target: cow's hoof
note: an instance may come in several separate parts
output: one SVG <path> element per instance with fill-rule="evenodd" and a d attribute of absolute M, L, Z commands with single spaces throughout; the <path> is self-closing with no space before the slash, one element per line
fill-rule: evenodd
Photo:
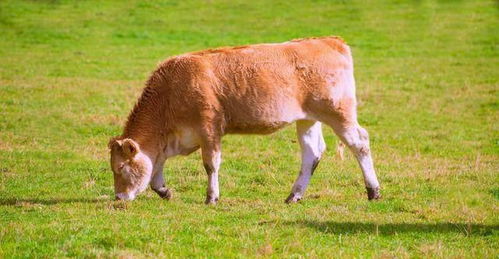
<path fill-rule="evenodd" d="M 368 187 L 366 187 L 367 192 L 368 196 L 368 200 L 377 200 L 381 198 L 380 189 L 379 187 L 372 188 Z"/>
<path fill-rule="evenodd" d="M 296 195 L 292 193 L 286 198 L 285 203 L 289 204 L 294 203 L 296 203 L 302 199 L 301 197 Z"/>
<path fill-rule="evenodd" d="M 219 199 L 218 197 L 213 198 L 208 196 L 207 197 L 205 201 L 205 204 L 208 205 L 216 205 Z"/>
<path fill-rule="evenodd" d="M 170 189 L 166 188 L 162 188 L 159 190 L 155 190 L 156 193 L 163 199 L 170 200 L 172 197 L 172 193 Z"/>

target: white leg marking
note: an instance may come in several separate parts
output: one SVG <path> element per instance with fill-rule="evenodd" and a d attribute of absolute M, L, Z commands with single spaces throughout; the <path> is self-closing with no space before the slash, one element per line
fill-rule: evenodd
<path fill-rule="evenodd" d="M 212 150 L 213 151 L 207 151 L 211 154 L 203 154 L 204 166 L 206 171 L 208 175 L 208 180 L 207 197 L 205 203 L 208 204 L 216 204 L 219 198 L 219 189 L 218 172 L 220 167 L 221 161 L 221 152 Z"/>
<path fill-rule="evenodd" d="M 326 146 L 323 138 L 321 124 L 320 122 L 300 120 L 302 121 L 297 121 L 297 131 L 302 153 L 302 163 L 300 173 L 294 184 L 290 195 L 286 200 L 287 203 L 297 202 L 301 199 L 309 183 L 312 174 L 318 164 L 322 154 L 325 150 Z"/>
<path fill-rule="evenodd" d="M 345 143 L 355 155 L 363 173 L 365 184 L 368 191 L 368 199 L 377 199 L 380 197 L 379 190 L 380 185 L 377 178 L 374 168 L 369 145 L 369 139 L 368 132 L 363 128 L 358 125 L 350 127 L 338 131 L 337 134 L 342 138 Z"/>

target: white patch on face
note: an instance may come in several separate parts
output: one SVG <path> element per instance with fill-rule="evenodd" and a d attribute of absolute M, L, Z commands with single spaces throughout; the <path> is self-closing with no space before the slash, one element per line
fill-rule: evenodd
<path fill-rule="evenodd" d="M 116 196 L 117 199 L 122 200 L 128 201 L 129 200 L 134 200 L 136 196 L 134 195 L 136 194 L 121 192 L 123 193 L 117 193 Z"/>
<path fill-rule="evenodd" d="M 147 187 L 150 181 L 152 173 L 153 168 L 151 159 L 145 154 L 141 152 L 138 152 L 134 159 L 137 163 L 141 163 L 143 168 L 144 172 L 137 173 L 132 170 L 129 166 L 124 166 L 120 172 L 122 176 L 128 182 L 128 186 L 132 184 L 132 179 L 138 177 L 142 177 L 133 182 L 134 186 L 129 186 L 129 192 L 121 192 L 116 194 L 116 198 L 122 200 L 131 200 L 135 199 L 136 195 L 144 191 Z"/>
<path fill-rule="evenodd" d="M 136 155 L 136 159 L 140 159 L 140 160 L 143 164 L 145 167 L 146 172 L 141 180 L 141 182 L 137 189 L 136 193 L 139 193 L 144 191 L 147 187 L 150 181 L 152 175 L 153 165 L 151 160 L 148 156 L 141 152 L 140 152 Z"/>
<path fill-rule="evenodd" d="M 120 172 L 123 178 L 127 179 L 131 179 L 129 178 L 133 177 L 133 173 L 132 169 L 128 166 L 123 166 L 123 167 Z"/>

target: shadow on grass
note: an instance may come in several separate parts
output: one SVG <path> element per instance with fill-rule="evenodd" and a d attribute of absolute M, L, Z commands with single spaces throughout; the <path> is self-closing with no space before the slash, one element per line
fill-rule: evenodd
<path fill-rule="evenodd" d="M 440 223 L 379 223 L 381 224 L 365 222 L 340 222 L 328 221 L 324 222 L 309 220 L 300 220 L 296 221 L 282 222 L 286 225 L 312 228 L 324 233 L 335 234 L 345 234 L 366 233 L 386 236 L 404 233 L 460 233 L 467 236 L 472 235 L 487 236 L 499 231 L 499 225 L 470 224 L 466 223 L 447 223 L 449 222 Z"/>
<path fill-rule="evenodd" d="M 54 198 L 50 199 L 36 198 L 27 198 L 29 199 L 21 198 L 0 198 L 0 206 L 12 206 L 35 205 L 37 204 L 42 205 L 53 205 L 57 204 L 76 203 L 96 203 L 106 201 L 106 199 L 101 199 L 93 198 L 95 199 L 81 198 Z"/>

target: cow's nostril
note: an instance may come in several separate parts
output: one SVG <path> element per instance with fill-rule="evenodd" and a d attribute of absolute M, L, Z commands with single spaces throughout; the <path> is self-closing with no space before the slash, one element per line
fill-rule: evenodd
<path fill-rule="evenodd" d="M 117 195 L 116 194 L 115 199 L 117 201 L 122 199 Z"/>

